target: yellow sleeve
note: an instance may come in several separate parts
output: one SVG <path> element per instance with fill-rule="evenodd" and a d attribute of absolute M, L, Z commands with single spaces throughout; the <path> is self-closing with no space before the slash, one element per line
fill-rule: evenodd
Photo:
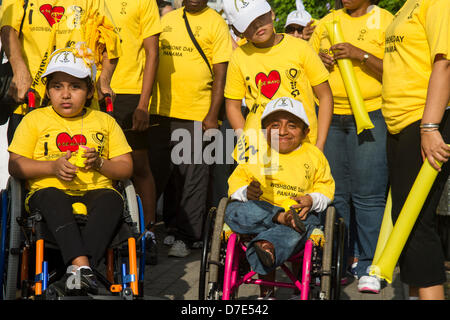
<path fill-rule="evenodd" d="M 230 176 L 228 180 L 228 196 L 230 196 L 240 188 L 244 186 L 248 186 L 251 182 L 251 180 L 245 168 L 245 165 L 241 164 L 239 165 L 238 165 Z"/>
<path fill-rule="evenodd" d="M 318 55 L 311 46 L 306 44 L 303 53 L 305 55 L 305 59 L 303 67 L 304 67 L 308 79 L 309 79 L 311 86 L 316 86 L 326 81 L 329 77 L 329 73 L 325 67 L 322 61 Z"/>
<path fill-rule="evenodd" d="M 425 29 L 429 46 L 430 47 L 431 63 L 434 63 L 435 56 L 438 54 L 443 54 L 448 59 L 450 59 L 449 55 L 450 39 L 450 0 L 437 0 L 430 4 L 426 13 L 425 22 Z"/>
<path fill-rule="evenodd" d="M 228 27 L 224 19 L 220 18 L 222 20 L 217 25 L 217 29 L 213 31 L 214 33 L 213 38 L 214 40 L 212 46 L 212 64 L 216 64 L 225 62 L 229 62 L 233 50 L 232 48 L 231 35 L 229 31 Z"/>
<path fill-rule="evenodd" d="M 308 42 L 316 53 L 319 53 L 320 45 L 320 37 L 322 32 L 322 28 L 323 24 L 318 21 L 317 25 L 311 37 Z"/>
<path fill-rule="evenodd" d="M 162 28 L 160 20 L 159 11 L 157 6 L 156 1 L 150 1 L 146 0 L 141 2 L 140 8 L 142 9 L 142 13 L 140 23 L 142 30 L 142 38 L 144 39 L 162 32 Z"/>
<path fill-rule="evenodd" d="M 115 119 L 108 115 L 109 127 L 109 146 L 108 151 L 109 149 L 108 160 L 118 156 L 131 152 L 132 150 L 128 143 L 124 134 L 122 130 L 115 120 Z"/>
<path fill-rule="evenodd" d="M 232 54 L 231 59 L 228 65 L 226 80 L 224 91 L 224 97 L 231 99 L 240 100 L 244 98 L 246 92 L 244 78 L 238 63 L 238 55 L 236 54 L 241 48 L 236 48 Z"/>
<path fill-rule="evenodd" d="M 20 123 L 17 128 L 14 134 L 13 140 L 8 148 L 8 151 L 22 156 L 28 158 L 33 159 L 35 149 L 38 137 L 38 133 L 35 124 L 36 124 L 43 120 L 37 121 L 36 114 L 30 113 L 25 116 Z"/>
<path fill-rule="evenodd" d="M 24 14 L 23 6 L 24 2 L 23 0 L 19 1 L 11 0 L 3 0 L 2 4 L 0 8 L 0 29 L 4 26 L 12 26 L 15 30 L 19 31 L 21 22 Z"/>
<path fill-rule="evenodd" d="M 316 153 L 320 155 L 317 160 L 317 168 L 315 173 L 313 191 L 314 192 L 320 193 L 326 196 L 331 200 L 335 199 L 334 198 L 335 187 L 335 183 L 333 178 L 331 174 L 331 170 L 328 162 L 324 155 L 319 151 Z"/>

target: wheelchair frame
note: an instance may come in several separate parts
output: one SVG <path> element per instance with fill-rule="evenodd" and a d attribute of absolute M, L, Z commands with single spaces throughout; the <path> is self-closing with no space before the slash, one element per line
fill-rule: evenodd
<path fill-rule="evenodd" d="M 1 191 L 2 206 L 1 225 L 0 266 L 0 299 L 9 300 L 16 299 L 20 268 L 20 287 L 23 298 L 29 298 L 30 288 L 36 299 L 65 299 L 56 297 L 54 293 L 47 290 L 51 276 L 48 269 L 48 265 L 44 258 L 44 239 L 38 239 L 33 244 L 26 233 L 36 226 L 36 217 L 28 217 L 24 215 L 24 207 L 23 188 L 20 180 L 10 177 L 7 188 Z M 145 229 L 142 205 L 139 197 L 136 193 L 133 185 L 129 179 L 121 182 L 125 199 L 123 224 L 127 224 L 131 234 L 127 239 L 129 260 L 128 267 L 122 263 L 120 272 L 114 272 L 114 268 L 109 265 L 106 271 L 108 277 L 104 277 L 98 270 L 93 269 L 99 280 L 114 296 L 98 296 L 99 299 L 129 299 L 143 297 L 145 261 L 145 239 L 142 235 Z M 28 280 L 29 255 L 32 245 L 36 246 L 35 276 L 34 280 Z M 113 249 L 107 249 L 105 263 L 114 263 Z M 140 241 L 141 247 L 139 254 L 139 275 L 137 264 L 136 237 Z M 121 279 L 120 283 L 114 283 L 114 278 Z M 87 299 L 84 297 L 70 297 L 70 299 L 82 298 Z M 97 298 L 89 296 L 88 299 Z M 118 230 L 124 226 L 120 225 Z"/>
<path fill-rule="evenodd" d="M 252 278 L 256 274 L 253 270 L 244 274 L 240 271 L 239 264 L 240 259 L 245 258 L 245 252 L 246 248 L 243 242 L 239 240 L 239 235 L 234 233 L 227 235 L 224 229 L 224 220 L 225 212 L 229 199 L 224 197 L 216 208 L 211 208 L 205 220 L 202 257 L 200 268 L 199 285 L 199 300 L 217 300 L 221 299 L 226 300 L 234 298 L 240 285 L 245 284 L 251 284 L 290 288 L 297 288 L 300 292 L 300 299 L 305 300 L 312 298 L 317 298 L 322 300 L 339 299 L 343 261 L 344 239 L 345 224 L 342 218 L 336 219 L 336 212 L 334 207 L 329 207 L 326 214 L 324 227 L 325 241 L 323 249 L 315 245 L 311 239 L 306 240 L 304 249 L 290 257 L 287 261 L 302 261 L 302 275 L 301 282 L 284 263 L 280 267 L 292 282 L 274 282 Z M 320 290 L 318 294 L 313 294 L 314 290 L 310 290 L 314 285 L 310 280 L 320 276 Z"/>

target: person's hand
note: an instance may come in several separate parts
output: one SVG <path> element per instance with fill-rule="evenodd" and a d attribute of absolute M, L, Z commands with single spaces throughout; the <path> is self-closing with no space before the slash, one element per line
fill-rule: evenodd
<path fill-rule="evenodd" d="M 97 162 L 99 158 L 99 155 L 95 148 L 91 148 L 85 149 L 80 147 L 79 151 L 77 152 L 84 152 L 82 156 L 83 158 L 87 158 L 86 159 L 84 162 L 85 166 L 83 169 L 86 171 L 91 169 L 95 167 Z"/>
<path fill-rule="evenodd" d="M 312 20 L 304 27 L 304 28 L 302 31 L 302 36 L 303 40 L 308 41 L 311 37 L 316 27 L 316 26 L 311 25 L 316 21 Z"/>
<path fill-rule="evenodd" d="M 450 156 L 450 148 L 444 141 L 440 132 L 437 130 L 429 132 L 421 131 L 421 149 L 423 160 L 428 159 L 430 165 L 438 171 L 442 170 L 436 162 L 436 160 L 442 163 L 447 162 Z"/>
<path fill-rule="evenodd" d="M 132 121 L 133 122 L 132 126 L 132 130 L 135 131 L 145 131 L 149 126 L 149 117 L 148 108 L 146 107 L 142 107 L 138 106 L 135 110 L 133 114 Z"/>
<path fill-rule="evenodd" d="M 291 207 L 291 208 L 296 210 L 296 211 L 300 210 L 298 214 L 301 219 L 301 220 L 305 220 L 307 218 L 307 214 L 311 209 L 313 202 L 312 198 L 310 195 L 307 195 L 303 196 L 292 197 L 290 198 L 294 200 L 299 204 L 293 205 Z"/>
<path fill-rule="evenodd" d="M 356 47 L 349 43 L 339 43 L 330 47 L 330 49 L 333 53 L 335 59 L 342 59 L 347 58 L 362 61 L 365 53 L 366 52 Z"/>
<path fill-rule="evenodd" d="M 327 70 L 330 72 L 332 72 L 336 63 L 335 59 L 331 56 L 323 52 L 319 52 L 319 56 Z"/>
<path fill-rule="evenodd" d="M 260 187 L 260 183 L 257 181 L 253 181 L 248 185 L 247 190 L 247 199 L 250 200 L 259 200 L 260 197 L 263 193 Z"/>
<path fill-rule="evenodd" d="M 32 79 L 29 71 L 25 68 L 24 68 L 13 75 L 9 88 L 8 95 L 12 97 L 17 103 L 23 103 L 25 102 L 27 92 L 30 88 L 32 83 Z"/>
<path fill-rule="evenodd" d="M 116 94 L 115 93 L 112 89 L 110 85 L 110 81 L 106 79 L 100 75 L 97 82 L 97 89 L 98 99 L 100 102 L 103 98 L 104 100 L 105 95 L 108 94 L 111 96 L 112 101 L 116 100 L 115 99 Z"/>
<path fill-rule="evenodd" d="M 77 171 L 77 167 L 71 163 L 69 161 L 72 155 L 71 156 L 71 151 L 68 150 L 64 156 L 58 159 L 53 162 L 53 171 L 56 177 L 61 180 L 69 182 L 73 180 L 76 176 Z"/>
<path fill-rule="evenodd" d="M 202 127 L 204 131 L 208 130 L 209 129 L 217 129 L 218 127 L 218 121 L 217 116 L 214 116 L 209 113 L 205 116 L 205 117 L 202 122 Z"/>

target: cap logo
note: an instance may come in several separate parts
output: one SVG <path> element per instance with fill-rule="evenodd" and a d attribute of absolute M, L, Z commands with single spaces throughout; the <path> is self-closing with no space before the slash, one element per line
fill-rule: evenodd
<path fill-rule="evenodd" d="M 60 53 L 57 58 L 58 60 L 58 62 L 64 63 L 68 63 L 71 61 L 68 58 L 69 54 L 71 54 L 71 52 L 64 51 Z M 63 55 L 62 59 L 60 59 L 61 55 Z"/>
<path fill-rule="evenodd" d="M 277 101 L 279 102 L 278 105 L 280 107 L 286 107 L 290 105 L 291 108 L 295 108 L 294 107 L 291 100 L 287 98 L 281 98 Z M 287 103 L 288 101 L 289 103 L 289 104 Z"/>
<path fill-rule="evenodd" d="M 235 7 L 237 12 L 239 12 L 239 9 L 243 9 L 246 8 L 249 4 L 250 3 L 244 0 L 235 0 L 234 3 L 235 1 Z M 240 3 L 240 5 L 239 8 L 237 2 L 239 1 Z"/>

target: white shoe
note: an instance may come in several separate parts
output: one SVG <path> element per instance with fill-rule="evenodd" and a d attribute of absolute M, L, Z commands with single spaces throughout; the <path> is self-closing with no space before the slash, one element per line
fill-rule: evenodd
<path fill-rule="evenodd" d="M 163 244 L 168 246 L 172 246 L 174 244 L 175 238 L 173 235 L 169 235 L 165 237 L 163 241 Z"/>
<path fill-rule="evenodd" d="M 172 246 L 168 253 L 168 256 L 180 257 L 181 258 L 188 256 L 191 252 L 190 250 L 184 242 L 180 240 L 176 240 Z"/>
<path fill-rule="evenodd" d="M 372 293 L 378 294 L 380 291 L 380 280 L 375 276 L 369 276 L 365 275 L 367 276 L 362 276 L 359 280 L 358 284 L 358 288 L 359 292 L 363 292 Z"/>
<path fill-rule="evenodd" d="M 193 243 L 192 246 L 193 249 L 201 249 L 203 246 L 203 242 L 201 241 L 197 241 Z"/>

